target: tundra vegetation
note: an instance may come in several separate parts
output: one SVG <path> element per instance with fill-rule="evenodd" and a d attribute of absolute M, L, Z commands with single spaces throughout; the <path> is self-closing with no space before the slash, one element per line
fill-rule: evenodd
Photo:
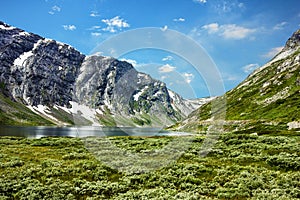
<path fill-rule="evenodd" d="M 17 137 L 0 137 L 0 199 L 144 199 L 273 199 L 300 199 L 300 133 L 296 131 L 289 131 L 272 134 L 225 133 L 220 136 L 219 140 L 207 156 L 201 157 L 199 152 L 205 136 L 194 136 L 190 147 L 180 158 L 169 165 L 149 173 L 131 174 L 123 173 L 111 168 L 95 158 L 93 154 L 86 149 L 81 139 L 65 137 L 48 137 L 36 139 Z M 173 137 L 110 137 L 110 141 L 120 148 L 133 152 L 160 149 L 174 139 Z"/>

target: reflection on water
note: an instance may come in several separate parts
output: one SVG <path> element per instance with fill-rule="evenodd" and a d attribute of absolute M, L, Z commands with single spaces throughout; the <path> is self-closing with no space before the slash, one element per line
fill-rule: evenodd
<path fill-rule="evenodd" d="M 43 127 L 39 126 L 35 127 L 28 127 L 6 126 L 0 126 L 0 136 L 16 136 L 32 138 L 39 138 L 49 136 L 62 136 L 77 137 L 100 136 L 147 136 L 176 135 L 188 135 L 187 133 L 171 132 L 162 131 L 158 128 L 144 128 L 122 127 L 98 127 L 94 126 L 84 127 Z"/>

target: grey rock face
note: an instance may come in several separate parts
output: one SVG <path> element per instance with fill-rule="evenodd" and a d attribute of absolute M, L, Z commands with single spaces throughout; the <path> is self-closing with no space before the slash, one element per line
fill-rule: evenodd
<path fill-rule="evenodd" d="M 105 106 L 110 110 L 111 114 L 116 115 L 120 118 L 129 118 L 138 117 L 142 114 L 148 114 L 150 118 L 156 116 L 162 123 L 167 122 L 168 125 L 173 121 L 181 119 L 184 115 L 173 108 L 171 104 L 171 99 L 165 84 L 157 80 L 151 78 L 149 75 L 137 72 L 129 63 L 112 58 L 99 56 L 91 56 L 86 58 L 82 65 L 81 72 L 77 80 L 75 99 L 81 104 L 88 105 L 89 107 L 96 108 L 102 107 L 102 111 L 104 111 L 103 105 Z"/>
<path fill-rule="evenodd" d="M 34 46 L 34 44 L 42 37 L 32 34 L 21 34 L 26 32 L 19 29 L 11 27 L 0 21 L 0 74 L 1 72 L 0 79 L 0 83 L 5 83 L 8 87 L 15 84 L 20 85 L 21 83 L 20 71 L 18 70 L 12 72 L 11 67 L 16 59 L 23 53 L 31 50 Z"/>
<path fill-rule="evenodd" d="M 300 46 L 300 30 L 299 30 L 295 32 L 294 32 L 292 36 L 288 39 L 285 46 L 282 51 L 286 51 L 291 49 L 295 49 Z"/>
<path fill-rule="evenodd" d="M 26 104 L 35 106 L 40 104 L 43 105 L 52 105 L 56 104 L 62 106 L 69 106 L 69 103 L 72 99 L 72 90 L 82 62 L 85 56 L 68 45 L 58 43 L 52 40 L 46 39 L 34 34 L 26 32 L 17 28 L 13 28 L 3 23 L 0 23 L 0 70 L 1 74 L 0 78 L 0 82 L 6 83 L 5 84 L 7 92 L 15 101 L 21 101 Z"/>
<path fill-rule="evenodd" d="M 71 108 L 70 100 L 80 105 L 85 105 L 92 109 L 98 109 L 98 114 L 109 115 L 120 121 L 121 125 L 132 124 L 132 120 L 134 125 L 155 124 L 161 124 L 168 125 L 187 116 L 196 107 L 192 103 L 185 100 L 177 94 L 168 90 L 164 82 L 153 79 L 149 75 L 136 71 L 131 64 L 113 58 L 100 56 L 85 56 L 70 46 L 26 32 L 20 29 L 12 27 L 0 21 L 0 82 L 2 87 L 2 91 L 13 100 L 20 102 L 26 105 L 35 107 L 41 105 L 52 108 L 56 106 Z M 101 122 L 102 116 L 97 116 Z"/>

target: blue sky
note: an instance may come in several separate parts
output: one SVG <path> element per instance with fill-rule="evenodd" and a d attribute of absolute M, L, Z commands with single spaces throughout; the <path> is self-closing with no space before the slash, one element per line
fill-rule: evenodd
<path fill-rule="evenodd" d="M 32 0 L 28 1 L 10 0 L 1 2 L 0 20 L 12 25 L 37 34 L 69 44 L 85 54 L 91 54 L 97 45 L 109 38 L 125 31 L 147 27 L 157 27 L 163 29 L 176 30 L 191 38 L 201 45 L 215 63 L 222 76 L 226 90 L 232 89 L 245 78 L 257 67 L 264 64 L 279 51 L 294 31 L 300 28 L 300 0 L 253 0 L 249 1 L 235 0 Z M 165 81 L 170 88 L 188 98 L 208 96 L 209 94 L 204 82 L 190 64 L 181 58 L 169 52 L 148 49 L 129 53 L 122 56 L 123 59 L 131 60 L 137 69 L 149 73 L 154 77 Z"/>

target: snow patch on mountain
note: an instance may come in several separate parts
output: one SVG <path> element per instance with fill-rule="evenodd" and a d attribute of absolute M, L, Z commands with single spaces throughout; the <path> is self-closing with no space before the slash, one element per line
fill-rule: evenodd
<path fill-rule="evenodd" d="M 138 101 L 140 96 L 149 88 L 149 86 L 146 86 L 132 97 L 135 99 L 133 100 Z"/>
<path fill-rule="evenodd" d="M 28 108 L 34 112 L 34 113 L 45 116 L 45 117 L 50 119 L 56 122 L 59 122 L 59 120 L 52 116 L 49 107 L 43 105 L 31 106 L 30 105 L 26 107 Z"/>
<path fill-rule="evenodd" d="M 32 51 L 27 51 L 29 52 L 24 52 L 24 53 L 20 55 L 21 56 L 17 58 L 14 62 L 14 66 L 22 66 L 25 61 L 31 56 L 34 55 Z"/>
<path fill-rule="evenodd" d="M 9 26 L 0 25 L 0 29 L 9 30 L 17 29 L 15 28 L 17 27 Z"/>
<path fill-rule="evenodd" d="M 72 106 L 72 108 L 68 110 L 74 114 L 78 114 L 85 118 L 86 119 L 92 122 L 92 126 L 101 126 L 98 121 L 96 117 L 97 114 L 102 114 L 102 112 L 98 109 L 93 109 L 85 105 L 81 105 L 76 102 L 70 101 L 70 103 Z"/>

